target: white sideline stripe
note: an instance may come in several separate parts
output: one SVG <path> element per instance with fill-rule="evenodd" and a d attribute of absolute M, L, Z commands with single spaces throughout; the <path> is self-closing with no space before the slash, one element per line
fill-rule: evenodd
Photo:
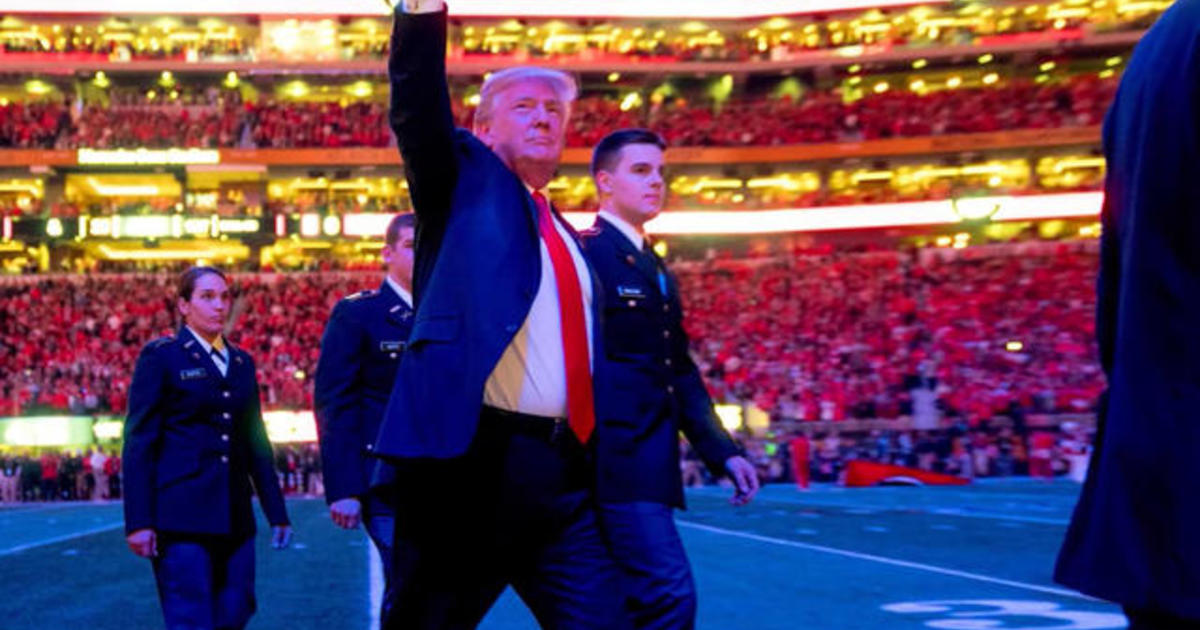
<path fill-rule="evenodd" d="M 684 520 L 676 519 L 679 525 L 693 529 L 770 544 L 813 551 L 900 567 L 924 571 L 937 574 L 1012 587 L 1032 591 L 1093 601 L 1099 601 L 1076 591 L 997 578 L 985 575 L 885 557 L 824 546 L 771 537 L 745 532 L 720 528 Z"/>
<path fill-rule="evenodd" d="M 368 539 L 365 545 L 367 549 L 369 573 L 368 585 L 369 593 L 369 621 L 368 630 L 378 630 L 381 622 L 380 618 L 383 592 L 383 573 L 381 560 L 378 551 L 373 543 Z"/>
<path fill-rule="evenodd" d="M 0 556 L 5 556 L 23 552 L 32 549 L 70 540 L 84 537 L 121 528 L 125 525 L 122 521 L 91 529 L 33 542 L 2 550 L 0 550 Z"/>

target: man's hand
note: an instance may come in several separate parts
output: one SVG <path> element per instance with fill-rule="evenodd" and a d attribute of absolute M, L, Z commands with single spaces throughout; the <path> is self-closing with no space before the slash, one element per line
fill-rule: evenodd
<path fill-rule="evenodd" d="M 330 515 L 335 525 L 344 529 L 353 529 L 358 527 L 361 521 L 361 502 L 356 498 L 351 497 L 336 501 L 330 505 Z"/>
<path fill-rule="evenodd" d="M 143 558 L 152 558 L 158 555 L 156 532 L 152 529 L 141 529 L 129 534 L 126 539 L 127 544 L 132 552 L 136 555 Z"/>
<path fill-rule="evenodd" d="M 292 529 L 290 525 L 272 526 L 272 547 L 278 550 L 287 548 L 290 545 L 292 537 Z"/>
<path fill-rule="evenodd" d="M 726 462 L 726 469 L 736 488 L 736 492 L 729 502 L 736 506 L 742 506 L 748 504 L 754 497 L 758 491 L 760 486 L 756 471 L 753 465 L 742 456 L 732 456 Z"/>

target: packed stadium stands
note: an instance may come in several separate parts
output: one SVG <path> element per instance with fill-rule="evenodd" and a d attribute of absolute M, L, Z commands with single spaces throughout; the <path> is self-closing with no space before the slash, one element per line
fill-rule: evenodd
<path fill-rule="evenodd" d="M 642 125 L 660 132 L 671 146 L 753 146 L 794 145 L 1016 130 L 1098 126 L 1115 89 L 1116 81 L 1088 75 L 1072 77 L 1055 84 L 1018 79 L 1004 85 L 923 93 L 904 89 L 887 89 L 848 103 L 841 91 L 812 91 L 795 103 L 790 97 L 731 102 L 719 107 L 678 99 L 635 112 L 618 100 L 595 96 L 583 98 L 575 108 L 568 137 L 569 146 L 590 147 L 611 130 Z M 254 103 L 220 99 L 209 105 L 192 106 L 170 101 L 111 106 L 62 104 L 50 102 L 13 103 L 0 107 L 0 147 L 62 149 L 87 148 L 186 147 L 227 148 L 383 147 L 392 142 L 386 119 L 386 105 L 380 102 L 318 103 L 262 101 Z M 460 122 L 468 127 L 472 111 L 462 112 Z"/>
<path fill-rule="evenodd" d="M 1111 2 L 1065 12 L 1053 3 L 1037 3 L 980 11 L 963 11 L 948 7 L 846 11 L 774 18 L 703 21 L 681 17 L 651 25 L 602 17 L 576 24 L 552 18 L 503 19 L 476 17 L 459 20 L 451 30 L 451 60 L 510 58 L 518 60 L 592 61 L 729 62 L 766 61 L 857 46 L 871 49 L 919 51 L 937 47 L 993 45 L 1039 39 L 1051 42 L 1078 40 L 1089 36 L 1134 33 L 1145 29 L 1164 8 L 1153 2 Z M 389 24 L 385 19 L 365 18 L 337 23 L 319 19 L 292 20 L 270 17 L 260 22 L 235 17 L 186 23 L 176 20 L 129 19 L 106 21 L 86 19 L 69 24 L 42 15 L 0 24 L 0 56 L 16 62 L 59 61 L 65 63 L 151 61 L 222 62 L 284 59 L 290 56 L 330 63 L 377 60 L 387 55 Z"/>
<path fill-rule="evenodd" d="M 751 402 L 781 420 L 893 419 L 913 412 L 906 381 L 928 363 L 938 381 L 938 397 L 946 411 L 973 423 L 1006 413 L 1013 404 L 1034 413 L 1090 412 L 1102 383 L 1092 344 L 1094 241 L 859 253 L 804 254 L 779 258 L 682 261 L 676 265 L 696 356 L 718 401 Z M 33 410 L 84 413 L 123 411 L 132 362 L 143 343 L 172 330 L 171 274 L 136 275 L 44 276 L 1 287 L 0 358 L 9 366 L 0 389 L 9 416 Z M 239 275 L 233 340 L 256 358 L 266 408 L 311 409 L 311 385 L 325 319 L 337 297 L 377 285 L 380 276 L 362 271 Z"/>

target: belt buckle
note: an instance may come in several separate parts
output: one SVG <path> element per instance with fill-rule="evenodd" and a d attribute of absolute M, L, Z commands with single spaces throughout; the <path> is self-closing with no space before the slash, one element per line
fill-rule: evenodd
<path fill-rule="evenodd" d="M 558 444 L 565 433 L 567 422 L 565 418 L 555 418 L 550 437 L 550 444 Z"/>

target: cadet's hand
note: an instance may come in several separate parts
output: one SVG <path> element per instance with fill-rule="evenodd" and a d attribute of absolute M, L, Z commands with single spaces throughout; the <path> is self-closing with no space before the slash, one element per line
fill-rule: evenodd
<path fill-rule="evenodd" d="M 290 525 L 272 526 L 272 547 L 278 550 L 286 548 L 290 545 L 292 538 L 293 532 Z"/>
<path fill-rule="evenodd" d="M 126 539 L 127 544 L 132 552 L 136 555 L 143 558 L 152 558 L 158 556 L 156 532 L 152 529 L 142 529 L 129 534 Z"/>
<path fill-rule="evenodd" d="M 736 488 L 735 494 L 731 499 L 731 504 L 738 506 L 746 505 L 752 500 L 758 491 L 760 486 L 756 471 L 753 465 L 742 456 L 732 456 L 726 462 L 726 469 Z"/>
<path fill-rule="evenodd" d="M 352 497 L 336 501 L 330 505 L 330 515 L 335 525 L 344 529 L 353 529 L 358 527 L 361 521 L 361 502 L 357 499 Z"/>

